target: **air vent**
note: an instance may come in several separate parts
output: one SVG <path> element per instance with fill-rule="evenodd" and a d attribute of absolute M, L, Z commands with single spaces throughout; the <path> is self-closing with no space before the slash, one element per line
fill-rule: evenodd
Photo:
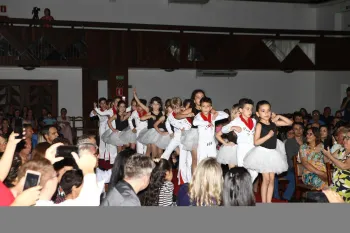
<path fill-rule="evenodd" d="M 211 0 L 168 0 L 169 3 L 175 3 L 190 4 L 206 4 Z"/>

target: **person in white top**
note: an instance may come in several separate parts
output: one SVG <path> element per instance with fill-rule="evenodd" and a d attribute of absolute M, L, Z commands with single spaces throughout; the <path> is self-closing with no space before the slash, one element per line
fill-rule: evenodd
<path fill-rule="evenodd" d="M 147 114 L 147 112 L 140 106 L 142 105 L 137 104 L 136 110 L 132 112 L 131 116 L 128 118 L 128 122 L 129 126 L 133 133 L 135 133 L 137 137 L 141 131 L 142 130 L 146 128 L 147 128 L 147 121 L 142 121 L 139 119 Z M 142 154 L 146 154 L 147 146 L 146 146 L 141 143 L 137 141 L 136 144 L 136 149 L 137 153 Z M 141 102 L 143 106 L 147 105 L 147 101 L 143 99 L 136 99 L 139 100 L 135 102 Z M 135 128 L 132 121 L 134 120 L 135 122 L 136 127 Z M 136 92 L 134 92 L 134 95 L 136 95 Z"/>
<path fill-rule="evenodd" d="M 256 120 L 251 118 L 253 109 L 254 102 L 250 99 L 243 98 L 239 102 L 239 110 L 241 114 L 240 117 L 236 118 L 228 124 L 223 127 L 222 130 L 223 133 L 228 133 L 233 130 L 235 130 L 237 137 L 237 164 L 239 167 L 243 167 L 243 162 L 246 155 L 250 150 L 254 148 L 254 137 L 256 122 Z M 248 169 L 252 179 L 252 182 L 254 182 L 258 175 L 258 172 Z M 241 131 L 237 131 L 236 127 L 240 127 Z"/>
<path fill-rule="evenodd" d="M 108 116 L 106 115 L 100 115 L 95 111 L 97 110 L 93 110 L 90 114 L 90 117 L 97 116 L 98 116 L 99 120 L 99 138 L 100 136 L 99 145 L 99 159 L 101 159 L 105 160 L 105 159 L 109 160 L 109 156 L 106 157 L 106 143 L 101 140 L 101 137 L 105 131 L 109 128 L 107 123 L 108 121 Z M 108 111 L 107 110 L 106 98 L 100 98 L 99 101 L 100 112 Z"/>
<path fill-rule="evenodd" d="M 212 100 L 207 97 L 203 97 L 200 102 L 201 104 L 201 113 L 198 113 L 195 117 L 193 123 L 194 126 L 198 126 L 199 138 L 198 142 L 197 159 L 197 163 L 200 163 L 204 158 L 212 157 L 216 158 L 217 152 L 216 148 L 215 135 L 215 122 L 229 117 L 229 115 L 222 111 L 217 111 L 213 110 L 212 105 Z"/>
<path fill-rule="evenodd" d="M 181 143 L 181 132 L 184 130 L 188 130 L 191 128 L 191 124 L 185 119 L 178 120 L 174 117 L 180 110 L 182 102 L 180 98 L 175 97 L 171 99 L 171 103 L 168 109 L 169 114 L 166 123 L 167 132 L 168 131 L 172 138 L 166 149 L 162 155 L 161 158 L 168 160 L 171 154 L 175 149 L 179 147 L 179 167 L 178 176 L 179 184 L 191 182 L 192 177 L 191 167 L 192 163 L 192 159 L 190 151 L 183 150 L 183 146 Z M 174 126 L 174 132 L 172 129 L 170 125 Z"/>
<path fill-rule="evenodd" d="M 54 177 L 48 181 L 46 183 L 41 191 L 39 199 L 36 203 L 36 206 L 99 206 L 100 202 L 100 196 L 104 187 L 104 181 L 97 183 L 96 175 L 94 171 L 97 161 L 97 157 L 86 147 L 82 147 L 84 148 L 79 150 L 79 155 L 73 152 L 72 154 L 78 166 L 82 170 L 84 177 L 83 184 L 82 188 L 78 197 L 74 199 L 69 199 L 65 201 L 58 204 L 55 204 L 50 200 L 57 189 L 58 178 Z M 45 156 L 52 164 L 63 158 L 56 158 L 56 151 L 57 147 L 63 144 L 57 143 L 50 147 L 46 152 Z"/>
<path fill-rule="evenodd" d="M 97 108 L 97 104 L 95 102 L 94 105 L 94 111 L 98 114 L 99 118 L 101 116 L 108 116 L 106 130 L 101 134 L 100 135 L 100 145 L 102 140 L 106 145 L 106 152 L 110 155 L 107 157 L 109 160 L 110 164 L 114 164 L 114 161 L 117 155 L 117 147 L 113 145 L 109 144 L 106 143 L 104 139 L 105 139 L 107 135 L 109 136 L 112 132 L 112 130 L 108 124 L 108 119 L 109 119 L 118 112 L 117 107 L 120 100 L 121 102 L 121 97 L 116 97 L 113 102 L 112 107 L 107 110 L 103 111 L 101 109 Z M 112 125 L 115 129 L 115 123 L 113 120 Z"/>

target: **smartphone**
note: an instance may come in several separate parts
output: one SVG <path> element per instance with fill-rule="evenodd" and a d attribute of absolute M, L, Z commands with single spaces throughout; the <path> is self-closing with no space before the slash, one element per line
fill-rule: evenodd
<path fill-rule="evenodd" d="M 20 135 L 16 136 L 16 139 L 22 139 L 23 137 L 23 127 L 22 120 L 20 119 L 16 119 L 15 121 L 15 125 L 14 132 L 19 134 Z"/>
<path fill-rule="evenodd" d="M 72 158 L 72 154 L 70 153 L 74 152 L 78 154 L 78 147 L 76 146 L 59 146 L 58 148 L 57 146 L 56 157 Z"/>
<path fill-rule="evenodd" d="M 30 189 L 28 188 L 34 187 L 39 185 L 41 176 L 41 173 L 35 171 L 29 170 L 27 170 L 25 177 L 25 181 L 23 190 Z"/>

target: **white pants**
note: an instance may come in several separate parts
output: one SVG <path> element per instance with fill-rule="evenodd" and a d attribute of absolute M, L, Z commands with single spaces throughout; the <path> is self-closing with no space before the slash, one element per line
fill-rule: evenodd
<path fill-rule="evenodd" d="M 238 144 L 237 149 L 237 165 L 240 167 L 244 167 L 244 163 L 243 162 L 246 155 L 250 150 L 254 148 L 254 146 L 253 144 L 241 143 L 243 144 Z M 250 174 L 252 179 L 252 183 L 254 183 L 254 182 L 257 177 L 259 173 L 257 171 L 248 169 L 248 170 Z"/>
<path fill-rule="evenodd" d="M 173 137 L 165 150 L 162 155 L 161 158 L 168 160 L 169 160 L 170 156 L 174 150 L 178 147 L 180 147 L 181 141 L 181 132 L 175 132 Z"/>
<path fill-rule="evenodd" d="M 101 137 L 103 134 L 108 128 L 109 127 L 104 124 L 103 124 L 99 126 L 99 159 L 106 159 L 104 158 L 109 155 L 108 154 L 106 151 L 106 143 L 101 140 Z"/>
<path fill-rule="evenodd" d="M 138 154 L 142 154 L 145 155 L 147 150 L 147 146 L 137 141 L 136 144 L 136 150 Z M 138 137 L 140 132 L 143 129 L 137 129 L 136 137 Z"/>
<path fill-rule="evenodd" d="M 108 144 L 107 145 L 109 152 L 109 156 L 110 164 L 114 164 L 114 162 L 118 154 L 117 150 L 117 146 L 112 145 Z"/>
<path fill-rule="evenodd" d="M 198 143 L 197 156 L 197 164 L 198 164 L 204 159 L 210 157 L 214 157 L 215 159 L 217 155 L 216 144 L 214 141 L 210 142 L 203 142 L 199 141 Z"/>
<path fill-rule="evenodd" d="M 179 161 L 178 178 L 178 183 L 180 186 L 180 175 L 184 183 L 188 183 L 191 182 L 192 176 L 192 167 L 191 169 L 192 163 L 192 156 L 190 151 L 183 150 L 183 147 L 181 143 L 179 147 L 180 149 Z"/>

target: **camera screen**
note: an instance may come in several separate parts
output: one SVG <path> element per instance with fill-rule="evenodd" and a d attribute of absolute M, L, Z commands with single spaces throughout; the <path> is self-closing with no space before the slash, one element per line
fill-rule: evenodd
<path fill-rule="evenodd" d="M 23 191 L 24 190 L 25 190 L 29 188 L 37 186 L 39 182 L 39 175 L 30 173 L 27 173 L 25 182 L 24 187 Z"/>

